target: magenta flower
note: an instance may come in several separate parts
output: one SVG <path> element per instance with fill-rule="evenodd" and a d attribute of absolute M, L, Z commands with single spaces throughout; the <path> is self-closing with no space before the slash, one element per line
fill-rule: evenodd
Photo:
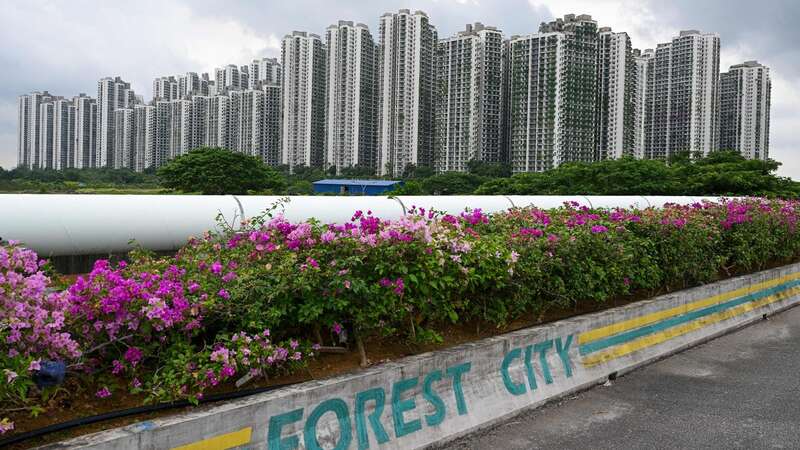
<path fill-rule="evenodd" d="M 222 277 L 222 281 L 226 283 L 227 283 L 233 280 L 237 277 L 236 273 L 231 271 Z"/>
<path fill-rule="evenodd" d="M 124 356 L 125 360 L 132 364 L 134 366 L 141 360 L 143 356 L 143 352 L 139 348 L 135 347 L 130 347 L 126 352 Z"/>
<path fill-rule="evenodd" d="M 108 388 L 104 386 L 104 387 L 99 390 L 95 393 L 95 396 L 102 399 L 107 398 L 111 396 L 111 393 Z"/>
<path fill-rule="evenodd" d="M 608 231 L 607 227 L 606 227 L 602 225 L 596 225 L 591 227 L 591 232 L 594 233 L 598 234 L 599 233 L 604 233 Z"/>
<path fill-rule="evenodd" d="M 404 291 L 404 281 L 402 278 L 398 278 L 394 283 L 395 288 L 394 291 L 397 295 L 402 295 Z"/>
<path fill-rule="evenodd" d="M 331 329 L 337 335 L 341 334 L 343 328 L 341 324 L 335 321 Z"/>
<path fill-rule="evenodd" d="M 228 300 L 230 299 L 230 295 L 228 291 L 224 289 L 220 289 L 217 294 L 220 297 L 226 300 Z"/>
<path fill-rule="evenodd" d="M 235 370 L 233 366 L 226 364 L 225 364 L 222 369 L 220 373 L 221 377 L 226 378 L 231 377 L 235 374 Z"/>
<path fill-rule="evenodd" d="M 211 266 L 211 272 L 218 275 L 221 273 L 223 267 L 221 262 L 219 261 L 215 261 Z"/>

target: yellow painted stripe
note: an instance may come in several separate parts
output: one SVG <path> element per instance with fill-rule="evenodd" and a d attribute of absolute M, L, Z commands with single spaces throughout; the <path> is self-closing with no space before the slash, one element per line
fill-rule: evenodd
<path fill-rule="evenodd" d="M 623 321 L 581 333 L 578 337 L 578 343 L 582 345 L 591 342 L 629 330 L 645 326 L 675 316 L 684 314 L 735 298 L 746 295 L 800 278 L 800 272 L 744 287 L 686 304 Z"/>
<path fill-rule="evenodd" d="M 248 427 L 237 431 L 217 436 L 207 439 L 189 444 L 173 448 L 172 450 L 225 450 L 239 446 L 244 445 L 249 443 L 251 439 L 252 428 Z"/>
<path fill-rule="evenodd" d="M 800 294 L 800 287 L 795 287 L 750 303 L 745 304 L 698 319 L 692 322 L 634 340 L 628 343 L 619 345 L 610 349 L 585 357 L 582 361 L 585 367 L 589 367 L 609 361 L 645 348 L 662 343 L 672 338 L 686 334 L 704 327 L 745 313 L 775 302 Z"/>

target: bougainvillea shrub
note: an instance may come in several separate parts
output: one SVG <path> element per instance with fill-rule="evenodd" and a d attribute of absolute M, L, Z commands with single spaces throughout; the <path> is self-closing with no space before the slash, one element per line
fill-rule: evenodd
<path fill-rule="evenodd" d="M 68 381 L 104 400 L 127 392 L 143 394 L 147 401 L 201 398 L 205 392 L 245 379 L 275 377 L 302 369 L 318 345 L 355 344 L 366 364 L 370 343 L 381 338 L 410 342 L 441 341 L 444 330 L 456 323 L 501 327 L 522 316 L 537 318 L 550 309 L 600 305 L 638 292 L 650 295 L 799 259 L 800 253 L 797 225 L 800 203 L 792 201 L 751 199 L 645 209 L 594 209 L 572 203 L 552 210 L 525 208 L 489 215 L 476 208 L 454 216 L 416 207 L 400 220 L 386 220 L 360 210 L 345 224 L 324 224 L 314 220 L 292 224 L 280 216 L 258 218 L 233 229 L 192 238 L 174 257 L 157 257 L 140 250 L 130 253 L 127 264 L 98 261 L 90 273 L 80 277 L 65 290 L 55 289 L 35 253 L 13 242 L 0 247 L 0 407 L 39 413 L 49 396 L 70 394 L 38 383 L 36 376 L 55 364 L 65 368 Z M 13 423 L 1 417 L 0 432 L 13 429 Z"/>

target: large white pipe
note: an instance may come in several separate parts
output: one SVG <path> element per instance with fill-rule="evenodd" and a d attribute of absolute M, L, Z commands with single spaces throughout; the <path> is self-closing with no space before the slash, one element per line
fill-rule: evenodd
<path fill-rule="evenodd" d="M 190 236 L 197 236 L 210 229 L 218 229 L 218 215 L 230 226 L 237 226 L 243 217 L 250 218 L 261 214 L 282 199 L 276 196 L 109 195 L 3 194 L 0 198 L 0 239 L 17 240 L 45 256 L 100 254 L 125 252 L 131 249 L 132 239 L 145 248 L 160 251 L 175 250 L 184 244 Z M 371 211 L 380 218 L 398 219 L 414 206 L 456 214 L 468 208 L 480 208 L 486 213 L 501 211 L 514 207 L 535 206 L 542 208 L 558 207 L 568 200 L 595 207 L 659 207 L 666 203 L 688 204 L 705 199 L 717 201 L 717 197 L 565 196 L 400 196 L 395 198 L 372 196 L 295 196 L 280 204 L 276 211 L 281 211 L 287 219 L 295 222 L 314 217 L 322 222 L 342 223 L 348 221 L 356 210 Z"/>

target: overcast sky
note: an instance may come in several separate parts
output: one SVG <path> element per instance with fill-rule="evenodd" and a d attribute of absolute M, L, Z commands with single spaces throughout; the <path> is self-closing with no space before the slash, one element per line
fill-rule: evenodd
<path fill-rule="evenodd" d="M 376 38 L 377 19 L 382 13 L 403 8 L 426 11 L 441 37 L 452 35 L 468 23 L 479 21 L 502 29 L 507 35 L 535 33 L 540 23 L 570 13 L 591 14 L 599 25 L 630 33 L 634 48 L 651 48 L 670 39 L 682 29 L 698 29 L 705 32 L 719 32 L 722 44 L 721 66 L 725 71 L 730 65 L 754 59 L 768 65 L 772 70 L 771 157 L 784 163 L 780 173 L 800 180 L 800 157 L 798 132 L 800 121 L 800 0 L 417 0 L 412 2 L 391 0 L 252 0 L 248 1 L 190 0 L 84 1 L 0 0 L 0 66 L 3 74 L 0 86 L 0 167 L 16 166 L 17 95 L 36 90 L 48 90 L 53 94 L 71 97 L 81 92 L 96 96 L 96 81 L 103 76 L 120 76 L 149 101 L 154 77 L 190 71 L 204 72 L 226 63 L 244 64 L 259 56 L 280 56 L 280 37 L 295 29 L 324 35 L 325 28 L 341 19 L 367 23 Z"/>

